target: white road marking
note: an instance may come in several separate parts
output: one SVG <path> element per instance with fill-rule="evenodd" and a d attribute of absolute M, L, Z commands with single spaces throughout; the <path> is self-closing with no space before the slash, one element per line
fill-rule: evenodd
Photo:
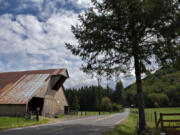
<path fill-rule="evenodd" d="M 115 116 L 113 115 L 111 116 L 110 116 L 102 118 L 96 119 L 95 122 L 103 120 L 109 119 Z"/>
<path fill-rule="evenodd" d="M 118 125 L 120 123 L 124 121 L 124 119 L 118 121 L 113 125 Z"/>

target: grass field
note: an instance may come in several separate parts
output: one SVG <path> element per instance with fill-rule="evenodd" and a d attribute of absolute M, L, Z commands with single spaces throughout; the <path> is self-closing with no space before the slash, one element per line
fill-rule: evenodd
<path fill-rule="evenodd" d="M 180 107 L 176 107 L 178 108 L 151 108 L 145 109 L 146 119 L 147 122 L 149 126 L 153 127 L 155 126 L 154 113 L 155 112 L 157 112 L 157 117 L 159 120 L 160 113 L 180 113 Z M 175 118 L 175 120 L 178 119 L 180 120 L 180 116 L 166 116 L 162 118 L 167 120 L 170 119 L 174 120 Z M 134 111 L 138 109 L 133 109 L 130 111 Z M 167 125 L 170 123 L 165 123 L 165 125 Z M 172 123 L 175 124 L 177 123 Z"/>
<path fill-rule="evenodd" d="M 86 116 L 92 116 L 99 115 L 99 112 L 95 111 L 87 111 L 86 114 Z M 113 114 L 118 112 L 101 112 L 101 115 L 108 115 Z M 78 112 L 78 115 L 81 116 L 81 112 Z M 82 112 L 82 115 L 85 115 L 85 112 Z"/>
<path fill-rule="evenodd" d="M 80 111 L 78 112 L 71 112 L 68 114 L 66 115 L 79 116 L 94 116 L 99 115 L 99 112 L 97 111 Z M 100 114 L 101 115 L 110 115 L 116 113 L 124 112 L 124 109 L 122 109 L 118 112 L 105 112 L 101 111 Z"/>
<path fill-rule="evenodd" d="M 146 109 L 145 111 L 147 116 L 146 117 L 147 120 L 150 126 L 155 126 L 154 113 L 155 112 L 157 112 L 157 117 L 159 121 L 160 113 L 180 113 L 180 108 L 154 108 L 152 109 Z M 163 119 L 166 120 L 175 120 L 179 119 L 180 121 L 180 116 L 163 116 Z M 176 125 L 179 123 L 167 123 L 166 121 L 165 125 L 169 125 L 174 124 L 172 125 Z M 152 117 L 148 115 L 153 115 L 153 119 L 151 120 L 152 119 L 148 117 Z"/>
<path fill-rule="evenodd" d="M 19 127 L 30 126 L 35 125 L 48 123 L 48 120 L 44 118 L 40 118 L 40 119 L 39 121 L 26 119 L 25 118 L 9 117 L 0 117 L 0 130 L 5 129 L 15 128 Z"/>
<path fill-rule="evenodd" d="M 112 130 L 106 133 L 105 135 L 136 135 L 136 126 L 138 118 L 139 117 L 135 114 L 130 114 L 129 118 L 123 123 L 118 125 Z"/>

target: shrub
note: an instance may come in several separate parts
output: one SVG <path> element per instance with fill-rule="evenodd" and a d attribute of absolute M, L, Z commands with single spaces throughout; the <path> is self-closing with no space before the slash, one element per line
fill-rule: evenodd
<path fill-rule="evenodd" d="M 107 97 L 103 97 L 102 100 L 102 105 L 101 103 L 102 107 L 102 110 L 105 111 L 112 111 L 112 104 L 110 98 Z"/>
<path fill-rule="evenodd" d="M 112 110 L 118 112 L 119 112 L 122 107 L 122 106 L 116 103 L 112 103 Z"/>

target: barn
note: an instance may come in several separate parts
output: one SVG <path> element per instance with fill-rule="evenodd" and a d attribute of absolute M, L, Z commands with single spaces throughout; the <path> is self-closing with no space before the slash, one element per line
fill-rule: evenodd
<path fill-rule="evenodd" d="M 27 112 L 32 112 L 37 110 L 37 108 L 38 108 L 41 115 L 46 116 L 51 116 L 60 114 L 64 113 L 64 109 L 68 108 L 68 103 L 65 95 L 64 90 L 63 84 L 65 81 L 69 76 L 67 70 L 68 69 L 49 69 L 47 70 L 38 70 L 28 71 L 10 72 L 0 73 L 0 116 L 23 116 Z"/>

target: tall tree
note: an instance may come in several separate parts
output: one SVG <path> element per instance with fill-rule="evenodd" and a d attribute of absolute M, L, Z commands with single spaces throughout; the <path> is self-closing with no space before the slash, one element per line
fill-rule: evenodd
<path fill-rule="evenodd" d="M 124 105 L 125 95 L 123 86 L 121 81 L 120 81 L 118 82 L 117 83 L 115 88 L 115 92 L 113 94 L 113 101 L 119 104 Z"/>
<path fill-rule="evenodd" d="M 180 4 L 178 0 L 100 0 L 91 0 L 94 6 L 90 8 L 83 14 L 79 16 L 80 23 L 75 26 L 72 26 L 72 31 L 78 41 L 78 45 L 66 43 L 66 47 L 71 50 L 72 53 L 81 57 L 85 62 L 82 66 L 83 71 L 87 73 L 95 72 L 100 74 L 104 74 L 108 76 L 112 76 L 116 72 L 124 72 L 128 71 L 134 67 L 135 70 L 137 95 L 139 114 L 139 134 L 144 130 L 146 126 L 144 110 L 144 105 L 142 85 L 141 74 L 150 70 L 154 68 L 150 68 L 153 63 L 157 63 L 159 66 L 163 66 L 172 62 L 179 53 L 179 34 L 180 26 L 179 28 L 180 16 Z"/>
<path fill-rule="evenodd" d="M 74 95 L 72 95 L 72 105 L 73 109 L 78 110 L 79 110 L 80 107 L 79 104 L 78 98 L 76 94 L 74 92 Z"/>

